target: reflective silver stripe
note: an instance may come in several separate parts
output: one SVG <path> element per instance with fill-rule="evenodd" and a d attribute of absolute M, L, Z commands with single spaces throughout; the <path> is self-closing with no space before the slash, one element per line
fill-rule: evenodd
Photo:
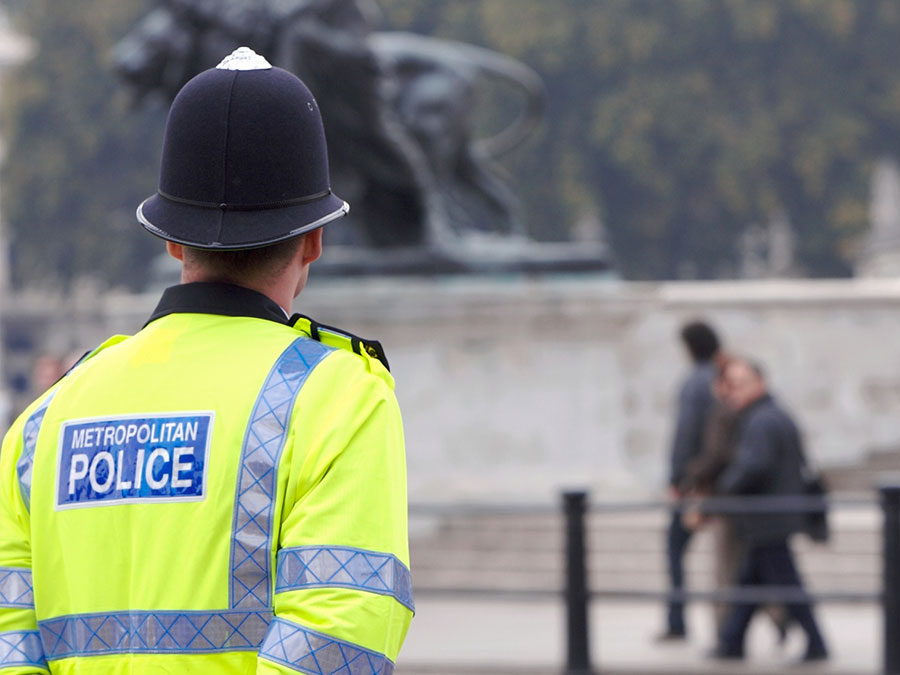
<path fill-rule="evenodd" d="M 259 653 L 261 657 L 308 675 L 329 675 L 337 673 L 344 675 L 391 675 L 395 665 L 384 655 L 306 628 L 298 624 L 276 617 L 271 625 Z"/>
<path fill-rule="evenodd" d="M 176 612 L 128 612 L 101 614 L 70 615 L 39 622 L 40 635 L 48 661 L 70 657 L 122 653 L 202 653 L 257 650 L 264 639 L 272 614 L 267 610 L 253 611 L 224 610 L 212 612 L 194 611 Z"/>
<path fill-rule="evenodd" d="M 43 419 L 48 407 L 54 396 L 55 392 L 44 400 L 25 422 L 23 433 L 23 451 L 17 463 L 17 471 L 21 494 L 26 507 L 30 512 L 30 494 L 34 456 L 37 440 Z"/>
<path fill-rule="evenodd" d="M 48 668 L 44 655 L 38 631 L 11 631 L 0 633 L 0 669 L 12 667 L 33 666 L 45 669 Z"/>
<path fill-rule="evenodd" d="M 278 554 L 276 584 L 276 593 L 312 587 L 346 587 L 391 596 L 414 612 L 413 593 L 409 569 L 394 555 L 349 547 L 310 547 L 283 548 Z"/>
<path fill-rule="evenodd" d="M 291 418 L 295 399 L 308 375 L 317 364 L 334 349 L 307 338 L 298 338 L 281 354 L 266 379 L 252 411 L 244 440 L 237 484 L 232 533 L 230 607 L 237 608 L 267 607 L 271 605 L 272 576 L 270 571 L 272 550 L 271 537 L 278 465 Z"/>
<path fill-rule="evenodd" d="M 348 214 L 351 206 L 346 202 L 342 202 L 341 207 L 317 220 L 275 238 L 259 243 L 267 245 L 286 240 L 317 229 Z M 199 243 L 175 237 L 171 235 L 149 221 L 143 211 L 143 206 L 154 196 L 150 196 L 138 205 L 136 213 L 137 220 L 147 230 L 166 240 L 190 246 L 197 246 Z M 242 245 L 231 245 L 225 246 L 218 242 L 210 242 L 202 247 L 213 250 L 231 250 L 240 249 Z"/>
<path fill-rule="evenodd" d="M 32 577 L 31 570 L 24 568 L 0 567 L 0 608 L 34 608 Z"/>

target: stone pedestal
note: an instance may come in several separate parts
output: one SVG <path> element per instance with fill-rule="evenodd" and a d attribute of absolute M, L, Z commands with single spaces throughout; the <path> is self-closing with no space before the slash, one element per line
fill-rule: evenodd
<path fill-rule="evenodd" d="M 729 349 L 757 358 L 768 371 L 774 393 L 793 411 L 804 432 L 812 461 L 825 468 L 855 465 L 873 450 L 900 447 L 900 350 L 890 348 L 900 329 L 900 280 L 793 281 L 643 284 L 617 282 L 598 275 L 425 279 L 355 279 L 342 282 L 314 277 L 294 308 L 319 320 L 383 342 L 394 373 L 407 436 L 410 495 L 415 501 L 457 499 L 551 501 L 560 487 L 586 486 L 605 498 L 657 495 L 664 486 L 676 391 L 687 364 L 677 337 L 682 322 L 701 316 L 716 325 Z M 98 297 L 87 290 L 66 302 L 36 295 L 14 297 L 7 320 L 34 333 L 37 345 L 49 336 L 87 349 L 111 333 L 137 331 L 155 306 L 157 295 Z"/>

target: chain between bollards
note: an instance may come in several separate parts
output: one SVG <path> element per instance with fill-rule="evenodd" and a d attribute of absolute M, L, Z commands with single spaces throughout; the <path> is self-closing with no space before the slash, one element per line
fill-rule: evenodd
<path fill-rule="evenodd" d="M 591 675 L 592 671 L 590 665 L 588 612 L 589 594 L 587 583 L 586 545 L 585 544 L 585 518 L 587 507 L 587 493 L 582 490 L 563 493 L 563 501 L 566 524 L 565 598 L 567 613 L 567 657 L 564 675 Z"/>

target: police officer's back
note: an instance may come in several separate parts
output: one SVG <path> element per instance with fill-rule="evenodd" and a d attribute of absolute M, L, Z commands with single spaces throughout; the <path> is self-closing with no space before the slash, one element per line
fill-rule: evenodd
<path fill-rule="evenodd" d="M 413 613 L 407 541 L 405 466 L 402 430 L 391 378 L 380 346 L 288 313 L 321 249 L 321 227 L 346 213 L 347 205 L 330 191 L 323 127 L 314 98 L 296 77 L 241 49 L 216 68 L 200 74 L 183 88 L 169 112 L 158 193 L 139 206 L 137 219 L 183 263 L 182 284 L 167 290 L 145 327 L 133 337 L 114 337 L 99 347 L 21 415 L 6 436 L 0 456 L 0 673 L 275 673 L 390 673 Z"/>

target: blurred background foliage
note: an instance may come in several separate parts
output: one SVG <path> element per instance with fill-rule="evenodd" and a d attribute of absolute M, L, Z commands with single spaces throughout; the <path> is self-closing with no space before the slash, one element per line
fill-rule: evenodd
<path fill-rule="evenodd" d="M 18 286 L 28 284 L 53 285 L 85 275 L 112 285 L 140 288 L 146 281 L 150 260 L 162 248 L 136 225 L 134 214 L 138 202 L 155 189 L 160 146 L 165 119 L 162 108 L 136 107 L 111 70 L 111 47 L 148 8 L 149 3 L 137 0 L 88 0 L 63 4 L 49 0 L 30 0 L 12 5 L 13 25 L 33 41 L 34 57 L 4 78 L 0 100 L 6 154 L 0 181 L 3 196 L 2 209 L 9 233 L 13 282 Z"/>
<path fill-rule="evenodd" d="M 740 273 L 740 240 L 747 230 L 786 215 L 796 237 L 797 272 L 811 276 L 848 276 L 867 226 L 871 170 L 877 158 L 900 155 L 900 4 L 890 0 L 380 0 L 384 30 L 403 30 L 478 44 L 519 58 L 543 76 L 547 90 L 547 117 L 538 133 L 501 161 L 522 199 L 530 233 L 540 241 L 595 236 L 601 223 L 619 273 L 630 279 L 708 278 L 733 277 Z M 136 289 L 146 283 L 149 261 L 162 247 L 134 224 L 133 209 L 154 187 L 165 112 L 158 106 L 135 106 L 110 71 L 110 48 L 153 3 L 143 0 L 84 0 L 71 6 L 48 0 L 6 0 L 18 29 L 35 40 L 35 57 L 6 78 L 1 104 L 7 155 L 2 177 L 4 216 L 12 232 L 14 280 L 19 284 L 68 280 L 80 274 Z M 509 102 L 488 91 L 475 114 L 481 125 L 498 128 L 509 114 Z"/>

